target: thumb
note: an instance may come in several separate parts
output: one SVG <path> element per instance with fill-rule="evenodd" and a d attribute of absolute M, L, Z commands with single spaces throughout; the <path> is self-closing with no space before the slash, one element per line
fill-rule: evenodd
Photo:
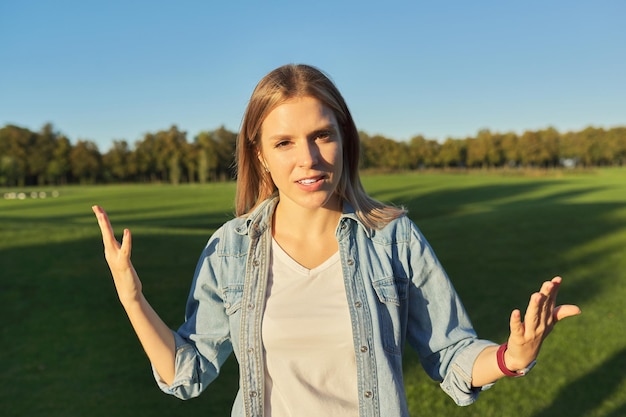
<path fill-rule="evenodd" d="M 581 314 L 581 310 L 578 306 L 566 304 L 566 305 L 557 306 L 553 312 L 553 317 L 557 322 L 565 318 Z"/>
<path fill-rule="evenodd" d="M 129 229 L 124 229 L 121 247 L 120 249 L 122 254 L 126 257 L 130 257 L 131 253 L 132 243 L 132 237 Z"/>

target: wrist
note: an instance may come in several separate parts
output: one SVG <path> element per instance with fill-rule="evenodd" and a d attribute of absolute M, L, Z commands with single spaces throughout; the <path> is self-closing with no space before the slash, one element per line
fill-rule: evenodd
<path fill-rule="evenodd" d="M 534 359 L 530 364 L 526 365 L 517 366 L 515 362 L 510 360 L 510 355 L 506 355 L 507 351 L 508 343 L 503 343 L 505 344 L 500 345 L 496 353 L 497 363 L 500 370 L 504 375 L 511 377 L 518 377 L 526 375 L 532 368 L 536 363 Z M 509 356 L 509 361 L 506 360 L 506 356 Z"/>

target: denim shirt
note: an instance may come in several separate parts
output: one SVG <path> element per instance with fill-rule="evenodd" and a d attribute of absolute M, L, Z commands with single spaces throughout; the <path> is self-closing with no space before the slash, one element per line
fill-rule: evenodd
<path fill-rule="evenodd" d="M 441 382 L 441 387 L 458 405 L 467 405 L 475 401 L 481 388 L 471 387 L 472 368 L 477 355 L 493 342 L 478 339 L 461 302 L 433 251 L 415 224 L 406 215 L 394 220 L 381 230 L 370 229 L 359 220 L 351 206 L 346 203 L 336 231 L 351 322 L 356 359 L 360 417 L 409 416 L 402 376 L 402 354 L 406 341 L 417 351 L 422 366 L 431 378 Z M 176 343 L 175 378 L 171 385 L 166 385 L 155 372 L 155 378 L 163 391 L 183 399 L 197 396 L 218 376 L 221 366 L 233 350 L 239 364 L 240 384 L 232 411 L 232 417 L 264 416 L 264 354 L 261 335 L 271 241 L 271 218 L 278 199 L 274 198 L 264 202 L 247 217 L 234 219 L 226 223 L 211 237 L 198 262 L 186 309 L 186 321 L 174 334 Z"/>

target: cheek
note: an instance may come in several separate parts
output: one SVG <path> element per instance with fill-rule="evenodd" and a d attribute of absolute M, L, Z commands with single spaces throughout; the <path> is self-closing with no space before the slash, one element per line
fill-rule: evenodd
<path fill-rule="evenodd" d="M 275 184 L 283 182 L 289 178 L 290 174 L 293 169 L 293 165 L 290 160 L 288 155 L 268 155 L 268 157 L 265 161 L 267 166 L 269 170 L 269 174 Z"/>
<path fill-rule="evenodd" d="M 337 172 L 341 172 L 341 171 L 343 167 L 343 151 L 341 146 L 337 146 L 327 160 L 328 161 L 334 165 L 335 169 Z"/>

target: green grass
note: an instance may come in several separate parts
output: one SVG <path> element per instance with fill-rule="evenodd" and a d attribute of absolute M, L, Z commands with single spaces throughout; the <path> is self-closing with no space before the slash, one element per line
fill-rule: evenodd
<path fill-rule="evenodd" d="M 506 339 L 510 310 L 524 307 L 531 292 L 555 274 L 565 277 L 559 301 L 580 304 L 584 315 L 560 323 L 542 348 L 538 366 L 525 379 L 500 381 L 471 407 L 457 407 L 422 371 L 414 354 L 407 349 L 405 377 L 412 415 L 565 417 L 626 416 L 626 272 L 626 169 L 609 169 L 583 173 L 554 172 L 540 177 L 480 173 L 462 174 L 407 174 L 364 177 L 367 190 L 377 198 L 406 206 L 437 252 L 463 300 L 480 336 L 498 341 Z M 161 393 L 153 381 L 149 365 L 117 300 L 103 256 L 99 231 L 89 206 L 99 203 L 108 211 L 118 235 L 125 226 L 133 231 L 133 261 L 143 281 L 145 294 L 166 322 L 176 328 L 182 320 L 185 300 L 198 255 L 211 232 L 233 214 L 234 183 L 199 186 L 152 186 L 136 185 L 59 188 L 59 198 L 15 200 L 0 200 L 0 339 L 1 415 L 6 416 L 118 416 L 229 415 L 237 384 L 236 362 L 231 359 L 223 374 L 200 398 L 184 402 Z"/>

